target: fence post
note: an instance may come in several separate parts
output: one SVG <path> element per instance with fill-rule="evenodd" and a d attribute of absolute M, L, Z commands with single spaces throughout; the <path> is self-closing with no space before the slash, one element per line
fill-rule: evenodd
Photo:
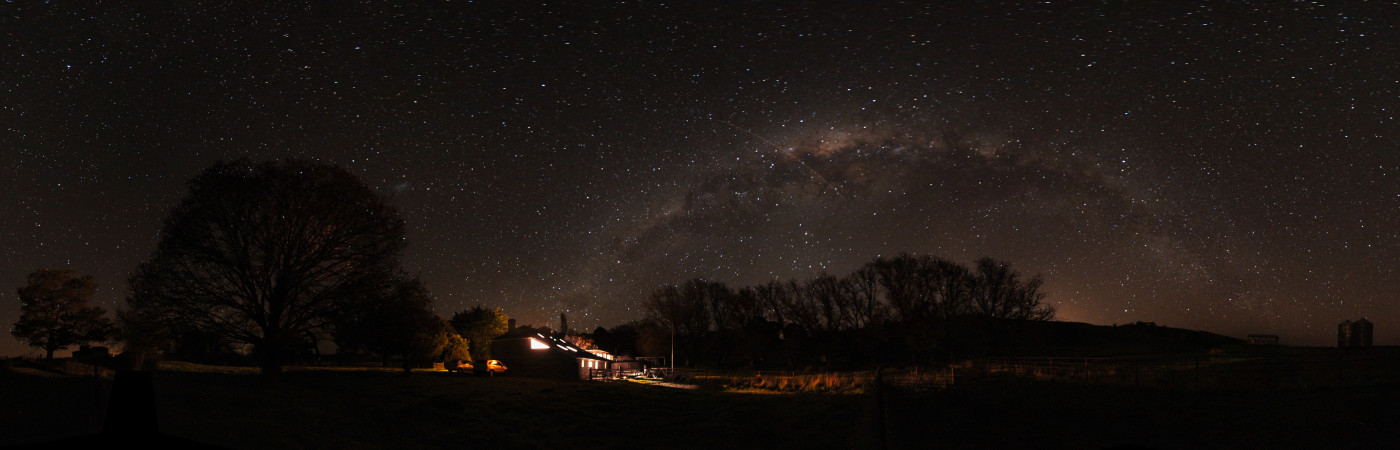
<path fill-rule="evenodd" d="M 1337 366 L 1338 370 L 1337 385 L 1339 387 L 1344 385 L 1344 360 L 1342 351 L 1338 351 Z"/>
<path fill-rule="evenodd" d="M 885 391 L 883 378 L 881 368 L 877 367 L 874 378 L 874 385 L 876 424 L 876 437 L 877 443 L 876 448 L 883 449 L 888 448 L 888 430 Z"/>
<path fill-rule="evenodd" d="M 1200 357 L 1198 353 L 1195 360 L 1195 374 L 1196 388 L 1199 389 L 1201 388 Z"/>

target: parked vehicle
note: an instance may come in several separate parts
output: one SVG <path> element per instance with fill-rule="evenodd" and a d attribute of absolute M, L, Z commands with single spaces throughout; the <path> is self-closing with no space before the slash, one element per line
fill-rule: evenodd
<path fill-rule="evenodd" d="M 462 373 L 471 373 L 474 371 L 474 367 L 472 363 L 460 360 L 446 364 L 446 368 L 449 372 Z"/>
<path fill-rule="evenodd" d="M 494 376 L 506 373 L 508 369 L 501 361 L 492 359 L 494 360 L 478 360 L 472 366 L 475 374 L 480 375 Z"/>

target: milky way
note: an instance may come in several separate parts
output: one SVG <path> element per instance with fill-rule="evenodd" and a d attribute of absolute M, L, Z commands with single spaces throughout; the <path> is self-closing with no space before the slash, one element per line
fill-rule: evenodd
<path fill-rule="evenodd" d="M 880 255 L 922 252 L 964 262 L 989 255 L 1046 278 L 1045 290 L 1063 319 L 1103 324 L 1143 321 L 1230 334 L 1278 333 L 1286 344 L 1326 345 L 1343 319 L 1370 318 L 1382 345 L 1400 338 L 1395 266 L 1400 259 L 1400 145 L 1395 134 L 1400 73 L 1391 6 L 1151 2 L 864 4 L 581 4 L 529 7 L 456 3 L 245 7 L 190 1 L 179 7 L 7 4 L 0 8 L 0 177 L 8 183 L 0 205 L 0 290 L 0 322 L 12 324 L 19 314 L 15 290 L 34 269 L 67 267 L 93 275 L 101 286 L 95 302 L 111 310 L 122 305 L 127 275 L 154 249 L 162 219 L 184 193 L 183 182 L 220 159 L 296 157 L 328 161 L 350 169 L 399 208 L 410 228 L 404 265 L 424 278 L 444 316 L 475 304 L 498 306 L 524 323 L 550 324 L 565 312 L 576 329 L 614 325 L 641 317 L 641 299 L 659 285 L 701 276 L 736 286 L 829 273 L 841 275 Z M 7 334 L 0 338 L 0 355 L 29 352 Z"/>

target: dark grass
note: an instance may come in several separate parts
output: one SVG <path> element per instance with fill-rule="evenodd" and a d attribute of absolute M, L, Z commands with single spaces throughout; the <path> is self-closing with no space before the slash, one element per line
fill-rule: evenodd
<path fill-rule="evenodd" d="M 751 395 L 702 389 L 684 390 L 622 382 L 583 382 L 510 377 L 474 377 L 440 373 L 417 373 L 407 377 L 391 372 L 304 372 L 289 372 L 284 382 L 275 387 L 262 386 L 254 376 L 216 373 L 160 372 L 155 379 L 161 430 L 170 435 L 232 448 L 381 448 L 483 446 L 498 448 L 869 448 L 874 438 L 869 418 L 868 397 L 844 395 Z"/>
<path fill-rule="evenodd" d="M 0 369 L 0 446 L 36 443 L 91 434 L 101 431 L 107 397 L 110 387 L 110 378 L 99 378 L 47 373 L 41 376 Z"/>
<path fill-rule="evenodd" d="M 1150 448 L 1387 448 L 1399 441 L 1392 428 L 1400 398 L 1400 385 L 1247 390 L 1173 389 L 1011 379 L 966 383 L 943 391 L 908 391 L 890 388 L 858 394 L 804 393 L 765 394 L 729 392 L 714 388 L 685 390 L 623 382 L 585 382 L 506 377 L 489 378 L 419 371 L 407 377 L 392 371 L 352 370 L 294 370 L 279 386 L 266 387 L 248 370 L 187 366 L 153 374 L 160 430 L 169 435 L 228 448 L 806 448 L 874 448 L 885 438 L 892 448 L 1106 448 L 1129 445 Z M 107 378 L 40 376 L 0 372 L 0 445 L 31 443 L 92 433 L 101 428 L 98 397 Z M 882 402 L 886 421 L 878 421 Z"/>
<path fill-rule="evenodd" d="M 931 393 L 897 392 L 889 394 L 890 438 L 893 448 L 918 448 L 934 445 L 947 448 L 1109 448 L 1123 446 L 1169 449 L 1301 448 L 1393 448 L 1400 439 L 1390 425 L 1397 419 L 1396 405 L 1400 403 L 1400 387 L 1391 385 L 1297 390 L 1218 390 L 1156 389 L 1023 380 L 1013 380 Z"/>

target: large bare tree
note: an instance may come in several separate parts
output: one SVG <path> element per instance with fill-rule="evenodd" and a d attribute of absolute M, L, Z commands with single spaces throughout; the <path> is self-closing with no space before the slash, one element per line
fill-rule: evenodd
<path fill-rule="evenodd" d="M 129 308 L 140 313 L 124 315 L 213 332 L 236 342 L 250 344 L 266 378 L 276 379 L 289 348 L 322 327 L 333 317 L 347 296 L 344 291 L 362 279 L 396 271 L 404 242 L 404 225 L 397 212 L 353 174 L 329 164 L 299 160 L 260 162 L 240 160 L 217 163 L 188 182 L 189 192 L 165 220 L 158 248 L 130 279 Z"/>
<path fill-rule="evenodd" d="M 1019 271 L 1012 269 L 1009 263 L 988 258 L 982 258 L 977 261 L 976 272 L 972 275 L 970 311 L 972 316 L 995 318 L 1037 320 L 1053 320 L 1055 313 L 1053 306 L 1043 302 L 1045 295 L 1040 289 L 1044 281 L 1040 275 L 1035 275 L 1027 279 L 1023 280 Z"/>

